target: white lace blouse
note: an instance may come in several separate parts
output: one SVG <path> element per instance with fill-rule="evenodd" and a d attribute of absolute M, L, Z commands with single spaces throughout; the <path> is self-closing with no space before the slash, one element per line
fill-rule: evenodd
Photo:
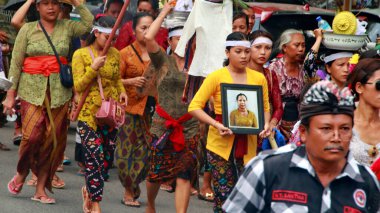
<path fill-rule="evenodd" d="M 352 153 L 354 158 L 360 163 L 364 165 L 369 166 L 377 159 L 380 157 L 379 151 L 380 149 L 380 141 L 375 145 L 377 146 L 370 145 L 361 140 L 360 137 L 359 133 L 354 129 L 353 130 L 353 136 L 350 143 L 350 150 Z M 373 154 L 371 157 L 369 153 Z"/>

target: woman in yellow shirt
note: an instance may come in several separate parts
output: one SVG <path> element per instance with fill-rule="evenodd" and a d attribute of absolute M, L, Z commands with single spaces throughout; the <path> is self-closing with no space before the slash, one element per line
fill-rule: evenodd
<path fill-rule="evenodd" d="M 243 93 L 239 93 L 236 97 L 236 100 L 238 104 L 238 108 L 234 110 L 230 113 L 230 126 L 255 127 L 256 129 L 258 126 L 256 115 L 251 111 L 247 109 L 246 104 L 248 100 L 247 96 Z"/>
<path fill-rule="evenodd" d="M 238 144 L 231 130 L 212 118 L 203 111 L 204 106 L 212 96 L 214 100 L 214 110 L 218 118 L 222 113 L 221 92 L 220 83 L 228 83 L 254 85 L 261 85 L 263 89 L 264 114 L 265 122 L 264 129 L 259 136 L 266 137 L 270 134 L 269 127 L 270 112 L 267 83 L 264 75 L 256 71 L 246 68 L 250 57 L 250 44 L 245 35 L 238 32 L 234 32 L 227 37 L 226 46 L 226 54 L 228 58 L 224 67 L 209 74 L 205 80 L 189 106 L 189 113 L 201 121 L 210 125 L 207 141 L 207 157 L 211 167 L 213 178 L 213 183 L 215 192 L 214 207 L 214 212 L 222 212 L 222 205 L 232 190 L 237 181 L 239 176 L 243 170 L 245 164 L 256 155 L 257 139 L 257 135 L 246 135 L 246 148 L 243 153 L 239 152 L 237 153 L 235 148 Z"/>
<path fill-rule="evenodd" d="M 104 185 L 104 181 L 108 176 L 107 172 L 111 165 L 110 158 L 110 154 L 114 152 L 117 135 L 117 129 L 106 126 L 97 125 L 95 116 L 102 103 L 99 86 L 96 82 L 97 75 L 100 75 L 105 99 L 112 98 L 126 104 L 127 98 L 126 92 L 121 80 L 119 68 L 120 56 L 118 50 L 112 47 L 109 50 L 106 56 L 98 56 L 102 51 L 115 23 L 115 18 L 108 16 L 100 18 L 95 24 L 92 31 L 87 41 L 87 46 L 76 51 L 73 56 L 73 72 L 75 91 L 82 94 L 90 84 L 90 91 L 79 114 L 78 121 L 78 130 L 85 155 L 85 171 L 86 187 L 81 188 L 85 203 L 83 207 L 84 212 L 100 212 L 100 207 L 99 203 L 102 199 Z"/>

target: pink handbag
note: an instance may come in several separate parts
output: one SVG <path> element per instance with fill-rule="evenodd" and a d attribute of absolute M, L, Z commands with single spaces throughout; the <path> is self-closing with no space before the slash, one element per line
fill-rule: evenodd
<path fill-rule="evenodd" d="M 106 125 L 112 128 L 116 128 L 121 126 L 124 124 L 125 120 L 125 108 L 117 101 L 111 98 L 105 99 L 103 91 L 100 74 L 98 73 L 97 79 L 102 100 L 102 102 L 101 106 L 96 114 L 96 118 L 98 125 L 102 126 Z M 94 60 L 94 56 L 92 52 L 91 48 L 89 48 L 92 59 Z"/>

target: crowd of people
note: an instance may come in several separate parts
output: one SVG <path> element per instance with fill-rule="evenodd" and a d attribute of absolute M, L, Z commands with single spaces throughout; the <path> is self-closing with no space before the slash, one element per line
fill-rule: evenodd
<path fill-rule="evenodd" d="M 319 54 L 324 32 L 320 29 L 314 29 L 315 44 L 307 51 L 303 31 L 295 29 L 284 30 L 277 43 L 271 34 L 262 30 L 254 30 L 255 18 L 253 10 L 235 8 L 233 15 L 226 11 L 231 5 L 223 5 L 223 1 L 200 0 L 195 3 L 187 21 L 181 25 L 165 27 L 164 21 L 177 5 L 187 1 L 170 1 L 163 4 L 159 13 L 151 0 L 138 0 L 136 15 L 126 14 L 117 33 L 112 35 L 124 3 L 122 0 L 109 0 L 92 12 L 78 0 L 27 0 L 12 18 L 12 24 L 19 30 L 13 47 L 8 76 L 13 84 L 2 103 L 3 114 L 18 114 L 15 124 L 14 143 L 19 146 L 19 157 L 15 174 L 7 184 L 8 190 L 13 196 L 21 193 L 24 183 L 37 187 L 32 200 L 46 204 L 53 204 L 57 201 L 47 194 L 54 188 L 63 188 L 66 183 L 55 174 L 64 162 L 69 123 L 76 122 L 76 136 L 75 159 L 84 178 L 84 186 L 77 191 L 83 196 L 83 212 L 100 213 L 104 186 L 109 177 L 109 169 L 115 164 L 124 193 L 121 203 L 130 207 L 140 207 L 141 184 L 146 181 L 146 213 L 156 212 L 156 199 L 159 189 L 175 192 L 175 212 L 187 212 L 191 195 L 198 195 L 200 199 L 213 202 L 213 212 L 283 212 L 288 210 L 296 212 L 377 212 L 380 204 L 380 188 L 376 177 L 369 167 L 379 159 L 380 142 L 377 131 L 380 127 L 380 54 L 362 54 L 358 62 L 352 63 L 352 57 L 356 52 L 329 49 L 323 53 L 322 62 Z M 263 109 L 254 111 L 248 107 L 254 97 L 241 92 L 233 97 L 234 111 L 225 115 L 223 84 L 257 86 L 263 91 L 257 97 Z M 118 127 L 98 120 L 98 114 L 104 101 L 112 99 L 118 102 L 124 111 L 123 124 Z M 208 10 L 219 10 L 229 18 L 217 20 L 223 22 L 222 31 L 228 36 L 221 38 L 208 33 L 215 28 L 208 18 L 194 17 Z M 61 68 L 68 64 L 72 66 L 73 86 L 62 85 Z M 276 150 L 276 144 L 271 144 L 273 150 L 266 151 L 263 144 L 265 140 L 281 137 L 288 144 Z M 261 129 L 257 134 L 236 133 L 232 126 L 239 126 Z M 25 21 L 33 6 L 38 10 L 38 16 Z M 69 20 L 73 6 L 81 20 Z M 280 53 L 270 60 L 274 48 L 279 48 Z M 203 186 L 198 183 L 203 170 Z M 33 179 L 25 181 L 31 170 Z M 218 48 L 206 45 L 217 42 Z M 226 59 L 217 62 L 219 55 Z M 230 119 L 230 123 L 224 122 L 226 116 Z M 0 144 L 0 148 L 6 150 L 5 144 Z"/>

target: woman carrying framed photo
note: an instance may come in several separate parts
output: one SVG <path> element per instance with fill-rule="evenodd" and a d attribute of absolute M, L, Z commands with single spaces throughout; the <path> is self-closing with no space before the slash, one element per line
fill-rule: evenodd
<path fill-rule="evenodd" d="M 228 59 L 224 63 L 225 67 L 222 68 L 209 74 L 190 104 L 189 109 L 189 113 L 202 122 L 209 124 L 210 126 L 207 142 L 207 157 L 210 164 L 213 177 L 213 183 L 215 192 L 214 207 L 214 212 L 222 212 L 222 205 L 232 190 L 238 179 L 246 163 L 256 155 L 257 135 L 247 134 L 234 134 L 231 129 L 222 124 L 222 98 L 221 83 L 248 85 L 257 85 L 262 87 L 263 93 L 262 97 L 264 112 L 264 130 L 260 132 L 260 136 L 265 137 L 270 135 L 269 126 L 270 112 L 267 83 L 263 74 L 246 68 L 250 57 L 250 43 L 244 34 L 237 32 L 228 35 L 226 43 L 226 54 Z M 216 119 L 212 118 L 203 111 L 205 104 L 212 96 L 214 100 L 214 110 L 216 114 Z"/>

